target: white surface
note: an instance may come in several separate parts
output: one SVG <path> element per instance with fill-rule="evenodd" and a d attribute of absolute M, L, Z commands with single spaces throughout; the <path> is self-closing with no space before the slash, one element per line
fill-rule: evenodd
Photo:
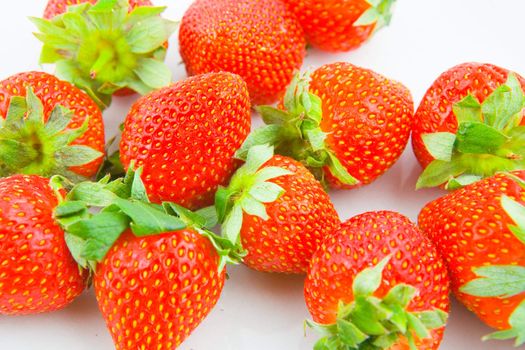
<path fill-rule="evenodd" d="M 524 0 L 399 0 L 391 26 L 379 32 L 373 40 L 356 52 L 344 54 L 329 54 L 312 51 L 306 61 L 305 67 L 343 60 L 374 69 L 407 85 L 412 91 L 417 104 L 433 80 L 444 70 L 456 64 L 468 61 L 482 61 L 494 63 L 525 74 L 525 47 L 522 42 L 523 28 L 522 18 L 525 8 Z M 205 350 L 209 349 L 232 350 L 288 350 L 311 349 L 316 336 L 310 332 L 304 337 L 302 322 L 308 316 L 302 295 L 302 277 L 268 275 L 251 271 L 243 267 L 230 268 L 230 276 L 219 304 L 205 321 L 179 349 L 186 350 Z M 0 316 L 0 350 L 32 349 L 45 350 L 107 350 L 114 348 L 97 307 L 93 292 L 88 292 L 81 297 L 67 309 L 53 314 L 10 318 Z M 439 191 L 421 191 L 416 193 L 413 189 L 420 170 L 409 147 L 399 163 L 382 178 L 371 186 L 348 192 L 333 192 L 332 196 L 343 220 L 367 210 L 389 209 L 400 211 L 415 220 L 418 212 L 425 203 L 439 195 Z M 38 69 L 39 42 L 30 34 L 35 29 L 25 16 L 41 16 L 45 4 L 44 0 L 20 0 L 1 3 L 0 16 L 0 79 L 21 71 Z M 460 305 L 454 304 L 442 350 L 459 350 L 471 348 L 479 350 L 503 350 L 512 348 L 511 344 L 499 342 L 481 343 L 480 337 L 490 331 Z M 105 115 L 109 137 L 113 134 L 119 122 L 124 118 L 133 98 L 117 99 Z M 157 5 L 168 5 L 167 17 L 178 20 L 191 0 L 156 0 Z M 171 44 L 168 61 L 177 81 L 185 76 L 174 37 Z"/>

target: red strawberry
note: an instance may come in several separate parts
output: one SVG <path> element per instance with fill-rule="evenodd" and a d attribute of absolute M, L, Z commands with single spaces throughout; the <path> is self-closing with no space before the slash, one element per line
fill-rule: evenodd
<path fill-rule="evenodd" d="M 454 189 L 494 174 L 498 171 L 523 169 L 524 145 L 521 128 L 515 128 L 523 123 L 525 96 L 523 92 L 525 85 L 525 79 L 514 73 L 510 74 L 508 70 L 490 64 L 466 63 L 454 67 L 442 74 L 428 90 L 417 111 L 414 118 L 412 141 L 414 153 L 425 170 L 418 183 L 418 187 L 444 186 L 449 189 Z"/>
<path fill-rule="evenodd" d="M 410 92 L 402 85 L 369 70 L 355 66 L 349 63 L 336 63 L 323 66 L 314 72 L 309 83 L 306 78 L 297 78 L 289 88 L 283 104 L 284 111 L 265 106 L 258 109 L 268 126 L 255 130 L 248 139 L 239 155 L 244 157 L 247 148 L 255 144 L 269 143 L 276 146 L 276 152 L 299 160 L 313 171 L 318 179 L 327 181 L 334 187 L 350 188 L 357 185 L 370 183 L 389 169 L 401 155 L 407 144 L 412 123 L 413 106 Z"/>
<path fill-rule="evenodd" d="M 226 71 L 238 74 L 247 82 L 252 102 L 256 104 L 273 103 L 283 94 L 286 87 L 291 81 L 296 70 L 302 66 L 306 45 L 301 27 L 294 15 L 288 11 L 280 0 L 197 0 L 190 7 L 182 19 L 179 35 L 180 51 L 189 75 L 213 72 Z"/>
<path fill-rule="evenodd" d="M 85 93 L 69 83 L 43 72 L 28 72 L 15 75 L 0 82 L 0 116 L 3 121 L 0 125 L 0 175 L 5 176 L 16 173 L 38 174 L 47 177 L 58 173 L 73 176 L 77 175 L 88 177 L 95 175 L 103 160 L 104 144 L 104 124 L 101 112 L 95 103 Z M 19 118 L 25 118 L 23 123 L 18 122 Z"/>
<path fill-rule="evenodd" d="M 502 330 L 506 330 L 507 337 L 492 336 L 496 339 L 516 337 L 518 343 L 525 343 L 525 326 L 523 322 L 525 311 L 525 234 L 523 223 L 525 209 L 508 198 L 517 199 L 521 204 L 525 203 L 525 190 L 508 175 L 498 174 L 458 190 L 428 204 L 419 214 L 419 226 L 435 243 L 448 264 L 452 282 L 452 287 L 458 299 L 490 326 Z M 513 173 L 520 178 L 525 180 L 525 170 Z M 520 315 L 522 321 L 516 321 Z M 515 228 L 514 222 L 520 226 Z"/>
<path fill-rule="evenodd" d="M 352 218 L 337 231 L 328 237 L 313 256 L 305 284 L 305 297 L 308 308 L 314 319 L 313 327 L 321 330 L 327 336 L 318 342 L 316 349 L 384 349 L 399 350 L 418 349 L 422 350 L 437 349 L 441 341 L 449 307 L 449 281 L 445 265 L 431 242 L 405 217 L 397 213 L 384 211 L 366 213 Z"/>
<path fill-rule="evenodd" d="M 94 285 L 99 306 L 115 344 L 116 349 L 174 349 L 192 332 L 214 307 L 220 296 L 225 278 L 225 262 L 238 262 L 240 250 L 228 241 L 217 236 L 204 228 L 209 224 L 204 217 L 171 203 L 165 203 L 161 206 L 149 203 L 139 172 L 128 172 L 126 177 L 109 183 L 106 178 L 97 183 L 86 182 L 76 185 L 68 194 L 65 201 L 54 211 L 56 216 L 65 229 L 74 257 L 81 266 L 90 267 L 94 275 Z"/>
<path fill-rule="evenodd" d="M 83 89 L 104 109 L 110 104 L 112 95 L 119 92 L 132 90 L 144 94 L 169 84 L 171 80 L 171 72 L 163 62 L 165 57 L 168 38 L 176 30 L 176 23 L 162 18 L 160 14 L 164 11 L 165 7 L 152 7 L 150 2 L 146 0 L 127 1 L 123 0 L 100 0 L 95 3 L 91 0 L 73 1 L 78 5 L 68 7 L 65 13 L 65 7 L 70 0 L 50 1 L 44 15 L 46 19 L 31 18 L 40 32 L 36 34 L 37 38 L 44 43 L 40 59 L 40 63 L 55 63 L 57 76 L 74 84 Z"/>
<path fill-rule="evenodd" d="M 58 204 L 57 196 L 49 184 L 49 180 L 38 176 L 17 175 L 0 179 L 0 315 L 24 315 L 58 310 L 70 304 L 85 288 L 85 274 L 81 271 L 68 250 L 63 231 L 53 218 L 53 210 Z"/>
<path fill-rule="evenodd" d="M 313 46 L 326 51 L 348 51 L 357 48 L 370 38 L 373 33 L 382 27 L 389 24 L 392 15 L 391 10 L 395 0 L 348 0 L 344 1 L 336 0 L 283 0 L 297 16 L 304 30 L 308 42 Z"/>
<path fill-rule="evenodd" d="M 249 151 L 247 162 L 233 177 L 228 188 L 218 189 L 216 202 L 224 236 L 235 242 L 240 241 L 247 253 L 243 263 L 254 269 L 267 272 L 298 273 L 306 272 L 311 257 L 326 235 L 338 228 L 340 223 L 338 215 L 329 197 L 320 184 L 302 164 L 289 158 L 277 155 L 273 157 L 273 148 L 264 145 L 254 147 Z"/>
<path fill-rule="evenodd" d="M 103 261 L 97 267 L 94 282 L 98 303 L 114 340 L 116 349 L 175 349 L 201 322 L 213 308 L 220 297 L 225 278 L 225 271 L 219 272 L 218 266 L 219 260 L 217 252 L 208 239 L 192 229 L 186 229 L 157 236 L 138 238 L 126 232 L 113 247 Z"/>
<path fill-rule="evenodd" d="M 85 3 L 97 4 L 97 0 L 49 0 L 46 6 L 44 13 L 44 18 L 49 20 L 53 18 L 66 12 L 68 7 Z M 141 6 L 154 6 L 150 0 L 129 0 L 129 5 L 130 11 L 136 7 Z"/>
<path fill-rule="evenodd" d="M 120 146 L 122 164 L 127 168 L 133 160 L 136 166 L 144 168 L 143 177 L 148 193 L 153 201 L 169 200 L 190 208 L 198 208 L 211 204 L 218 186 L 227 182 L 239 163 L 232 157 L 245 139 L 250 129 L 251 118 L 249 97 L 246 85 L 239 76 L 228 73 L 212 73 L 206 75 L 196 76 L 176 83 L 171 86 L 154 92 L 138 100 L 133 106 L 126 119 Z"/>

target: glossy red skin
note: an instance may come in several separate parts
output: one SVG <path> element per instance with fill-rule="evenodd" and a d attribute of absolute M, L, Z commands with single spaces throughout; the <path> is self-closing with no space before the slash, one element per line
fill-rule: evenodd
<path fill-rule="evenodd" d="M 142 178 L 152 201 L 171 201 L 192 209 L 203 207 L 213 203 L 214 195 L 219 185 L 226 184 L 240 163 L 232 157 L 244 141 L 250 131 L 251 117 L 249 95 L 245 84 L 240 77 L 229 73 L 211 73 L 190 78 L 144 96 L 134 104 L 126 119 L 120 146 L 120 154 L 123 165 L 127 168 L 133 159 L 136 163 L 136 167 L 144 167 Z"/>
<path fill-rule="evenodd" d="M 75 145 L 85 145 L 103 153 L 105 152 L 105 143 L 104 124 L 101 111 L 92 99 L 84 92 L 68 82 L 62 81 L 51 75 L 43 72 L 27 72 L 14 75 L 0 82 L 0 117 L 5 119 L 11 98 L 15 96 L 26 96 L 26 87 L 31 86 L 35 94 L 43 102 L 45 118 L 46 122 L 55 106 L 60 105 L 69 109 L 75 114 L 66 129 L 75 129 L 80 127 L 84 122 L 86 117 L 89 116 L 88 129 L 83 135 L 71 143 Z M 70 170 L 84 177 L 90 177 L 96 174 L 103 160 L 103 156 L 85 165 L 81 166 L 71 167 Z"/>
<path fill-rule="evenodd" d="M 337 0 L 284 0 L 288 7 L 297 17 L 303 29 L 308 42 L 311 45 L 322 50 L 332 52 L 347 51 L 355 49 L 361 46 L 373 33 L 375 25 L 359 26 L 354 26 L 354 24 L 361 16 L 364 12 L 370 8 L 370 4 L 364 0 L 349 0 L 345 1 Z"/>
<path fill-rule="evenodd" d="M 314 321 L 323 324 L 330 324 L 336 321 L 338 304 L 340 300 L 347 304 L 353 301 L 352 285 L 356 275 L 366 268 L 377 265 L 383 258 L 393 255 L 383 274 L 383 280 L 380 288 L 374 295 L 381 298 L 396 284 L 408 284 L 418 289 L 419 293 L 409 305 L 407 310 L 417 312 L 437 308 L 449 312 L 449 280 L 445 264 L 428 238 L 407 218 L 398 213 L 383 211 L 365 213 L 352 218 L 342 225 L 340 229 L 328 236 L 313 256 L 305 283 L 305 300 Z M 433 337 L 419 342 L 418 350 L 437 349 L 442 339 L 443 329 L 431 331 Z M 390 348 L 392 350 L 409 350 L 406 341 L 402 339 L 397 345 Z"/>
<path fill-rule="evenodd" d="M 218 268 L 219 259 L 216 251 L 209 240 L 191 229 L 187 229 L 158 235 L 140 238 L 134 236 L 129 232 L 124 233 L 110 251 L 102 263 L 98 264 L 94 280 L 95 290 L 100 309 L 112 336 L 117 350 L 156 349 L 174 349 L 180 345 L 208 314 L 218 301 L 224 284 L 225 272 L 219 273 Z"/>
<path fill-rule="evenodd" d="M 369 184 L 387 171 L 400 157 L 408 143 L 413 115 L 413 102 L 409 90 L 401 84 L 367 69 L 355 66 L 349 63 L 336 63 L 322 66 L 311 75 L 310 91 L 321 98 L 323 110 L 321 129 L 328 134 L 326 143 L 350 174 L 360 181 L 360 185 Z M 341 184 L 325 167 L 325 172 L 330 185 L 337 188 L 352 188 Z"/>
<path fill-rule="evenodd" d="M 446 132 L 456 133 L 458 127 L 456 118 L 453 112 L 453 105 L 465 98 L 470 93 L 482 102 L 498 87 L 506 82 L 509 74 L 508 70 L 491 64 L 473 63 L 464 63 L 450 69 L 439 76 L 426 93 L 414 116 L 414 123 L 412 129 L 412 144 L 414 152 L 423 169 L 435 159 L 427 151 L 422 139 L 422 135 L 427 133 Z M 525 79 L 517 74 L 523 88 L 525 89 Z"/>
<path fill-rule="evenodd" d="M 96 4 L 97 0 L 49 0 L 46 6 L 44 13 L 44 19 L 51 19 L 56 16 L 62 14 L 66 12 L 68 6 L 81 4 L 88 2 L 92 4 Z M 129 0 L 132 9 L 138 6 L 154 6 L 150 0 Z"/>
<path fill-rule="evenodd" d="M 428 204 L 423 209 L 419 215 L 419 226 L 434 242 L 448 264 L 452 282 L 452 288 L 458 299 L 490 326 L 499 329 L 509 329 L 508 319 L 517 306 L 525 299 L 525 293 L 509 298 L 479 298 L 459 292 L 460 287 L 476 278 L 472 268 L 488 265 L 516 265 L 525 266 L 525 247 L 514 235 L 507 226 L 515 224 L 501 207 L 501 196 L 504 194 L 525 204 L 525 191 L 517 184 L 503 174 L 499 174 L 453 192 Z M 514 172 L 521 178 L 525 180 L 525 171 Z"/>
<path fill-rule="evenodd" d="M 0 179 L 0 315 L 23 315 L 54 311 L 66 307 L 85 289 L 85 277 L 72 257 L 65 242 L 63 231 L 53 218 L 53 210 L 58 204 L 57 197 L 49 185 L 49 180 L 38 176 L 17 175 Z"/>
<path fill-rule="evenodd" d="M 274 202 L 265 204 L 269 219 L 265 221 L 255 216 L 244 214 L 241 232 L 241 239 L 243 247 L 249 253 L 244 259 L 244 263 L 254 269 L 267 272 L 292 273 L 300 274 L 306 272 L 312 255 L 317 249 L 325 237 L 339 227 L 340 221 L 337 213 L 328 195 L 324 190 L 322 186 L 302 164 L 290 158 L 276 155 L 263 166 L 265 167 L 274 166 L 286 169 L 295 174 L 282 176 L 269 181 L 281 186 L 286 192 Z"/>
<path fill-rule="evenodd" d="M 305 55 L 306 44 L 301 27 L 294 14 L 287 10 L 281 0 L 197 0 L 192 4 L 183 17 L 180 27 L 179 38 L 181 55 L 186 65 L 187 72 L 191 75 L 220 71 L 227 71 L 240 75 L 247 83 L 252 101 L 255 105 L 270 104 L 277 101 L 291 81 L 296 71 L 300 69 Z"/>

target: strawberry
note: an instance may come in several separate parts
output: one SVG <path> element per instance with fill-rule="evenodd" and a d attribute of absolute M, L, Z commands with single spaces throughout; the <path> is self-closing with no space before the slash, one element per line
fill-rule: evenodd
<path fill-rule="evenodd" d="M 211 73 L 205 75 L 195 76 L 144 96 L 134 104 L 126 119 L 120 146 L 121 159 L 124 166 L 129 167 L 132 161 L 136 161 L 136 166 L 144 168 L 143 176 L 150 198 L 156 202 L 168 200 L 193 209 L 205 206 L 213 203 L 213 197 L 219 185 L 227 182 L 239 164 L 232 156 L 242 144 L 250 130 L 251 118 L 249 97 L 246 85 L 241 78 L 230 73 Z"/>
<path fill-rule="evenodd" d="M 320 184 L 302 164 L 289 158 L 273 154 L 273 149 L 266 145 L 252 147 L 249 151 L 246 164 L 238 170 L 231 180 L 229 187 L 219 189 L 216 196 L 216 205 L 219 219 L 222 223 L 222 234 L 234 242 L 240 242 L 247 254 L 244 259 L 245 264 L 254 269 L 267 272 L 294 273 L 305 273 L 311 257 L 325 236 L 337 228 L 340 223 L 338 215 L 329 197 Z"/>
<path fill-rule="evenodd" d="M 334 52 L 341 51 L 348 51 L 357 48 L 370 38 L 374 32 L 390 23 L 392 7 L 396 0 L 349 0 L 345 1 L 335 0 L 283 0 L 292 12 L 296 14 L 305 33 L 308 42 L 313 46 L 322 50 Z"/>
<path fill-rule="evenodd" d="M 382 211 L 361 214 L 344 223 L 339 230 L 327 237 L 312 259 L 305 284 L 305 301 L 315 322 L 306 322 L 326 336 L 318 342 L 315 349 L 359 349 L 424 350 L 437 349 L 441 341 L 449 307 L 449 281 L 445 264 L 428 238 L 407 218 L 395 212 Z"/>
<path fill-rule="evenodd" d="M 48 179 L 33 175 L 16 175 L 0 179 L 0 315 L 23 315 L 54 311 L 63 308 L 72 302 L 85 288 L 86 275 L 81 271 L 69 252 L 64 237 L 64 232 L 53 218 L 53 209 L 58 205 L 59 199 L 51 187 Z"/>
<path fill-rule="evenodd" d="M 145 188 L 140 178 L 140 171 L 136 173 L 130 171 L 125 178 L 109 182 L 107 177 L 98 183 L 88 182 L 80 183 L 71 189 L 65 200 L 55 211 L 55 215 L 65 230 L 70 249 L 78 263 L 92 272 L 97 301 L 117 349 L 175 349 L 192 332 L 214 307 L 220 296 L 225 279 L 224 263 L 239 261 L 241 251 L 225 240 L 208 231 L 205 226 L 214 225 L 202 216 L 171 203 L 159 205 L 149 203 Z"/>
<path fill-rule="evenodd" d="M 494 339 L 505 339 L 515 337 L 518 344 L 525 344 L 525 283 L 525 228 L 523 221 L 525 210 L 520 204 L 525 203 L 525 190 L 522 181 L 525 177 L 525 171 L 516 171 L 513 176 L 499 174 L 476 182 L 436 200 L 424 207 L 419 216 L 419 226 L 433 240 L 448 264 L 452 282 L 452 288 L 458 299 L 490 326 L 503 331 L 488 337 Z"/>
<path fill-rule="evenodd" d="M 176 23 L 159 17 L 165 8 L 139 5 L 150 5 L 149 1 L 134 1 L 130 4 L 125 0 L 99 0 L 93 5 L 91 1 L 68 7 L 67 12 L 63 13 L 64 1 L 49 3 L 45 13 L 46 19 L 30 18 L 40 32 L 35 34 L 43 44 L 40 63 L 55 63 L 57 76 L 74 84 L 88 93 L 103 109 L 111 104 L 111 96 L 117 92 L 129 89 L 144 94 L 169 84 L 171 80 L 171 73 L 168 67 L 163 63 L 166 52 L 166 42 L 176 28 Z"/>
<path fill-rule="evenodd" d="M 322 181 L 339 188 L 351 188 L 361 184 L 369 184 L 389 169 L 401 155 L 408 141 L 412 122 L 413 105 L 410 93 L 404 86 L 367 69 L 361 68 L 348 63 L 336 63 L 323 66 L 313 73 L 309 83 L 307 77 L 298 77 L 289 88 L 283 102 L 282 111 L 265 105 L 258 108 L 268 126 L 255 130 L 238 153 L 239 157 L 245 157 L 247 149 L 255 144 L 271 144 L 276 146 L 276 152 L 293 158 L 302 162 Z"/>
<path fill-rule="evenodd" d="M 522 128 L 525 104 L 525 79 L 520 76 L 505 69 L 490 64 L 466 63 L 454 67 L 442 74 L 428 90 L 415 114 L 413 128 L 412 141 L 414 152 L 424 170 L 417 184 L 418 188 L 440 186 L 450 189 L 455 189 L 483 178 L 491 176 L 499 171 L 511 171 L 525 168 L 525 146 Z"/>
<path fill-rule="evenodd" d="M 79 5 L 88 2 L 92 4 L 96 4 L 97 0 L 49 0 L 46 6 L 44 13 L 44 18 L 50 20 L 57 16 L 67 12 L 69 6 Z M 129 0 L 129 9 L 132 10 L 139 6 L 154 6 L 150 0 Z"/>
<path fill-rule="evenodd" d="M 189 75 L 223 71 L 228 71 L 239 75 L 247 82 L 252 102 L 256 105 L 275 102 L 290 83 L 296 70 L 300 69 L 305 55 L 306 44 L 301 27 L 293 13 L 289 12 L 280 0 L 197 0 L 192 4 L 183 17 L 179 31 L 180 52 Z"/>
<path fill-rule="evenodd" d="M 0 82 L 0 177 L 19 173 L 40 175 L 46 177 L 56 174 L 64 174 L 72 178 L 94 176 L 103 160 L 104 144 L 104 124 L 101 112 L 95 103 L 85 93 L 68 82 L 62 81 L 44 72 L 28 72 L 14 75 Z"/>

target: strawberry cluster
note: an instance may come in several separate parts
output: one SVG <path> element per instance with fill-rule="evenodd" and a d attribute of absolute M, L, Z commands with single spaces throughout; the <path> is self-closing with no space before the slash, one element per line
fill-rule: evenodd
<path fill-rule="evenodd" d="M 176 349 L 215 307 L 225 283 L 226 265 L 242 263 L 257 271 L 305 275 L 304 298 L 312 317 L 306 324 L 322 334 L 315 350 L 437 349 L 441 343 L 450 307 L 449 292 L 496 330 L 489 339 L 515 339 L 518 346 L 525 341 L 525 78 L 491 64 L 465 63 L 446 71 L 430 88 L 415 113 L 411 92 L 402 84 L 370 70 L 343 62 L 324 65 L 311 73 L 299 74 L 307 44 L 330 52 L 357 48 L 376 30 L 390 21 L 393 0 L 318 1 L 308 0 L 196 0 L 182 18 L 179 37 L 181 55 L 191 77 L 171 84 L 171 73 L 163 61 L 175 23 L 160 17 L 165 8 L 152 6 L 151 2 L 122 0 L 74 1 L 50 0 L 43 19 L 33 19 L 43 45 L 41 63 L 56 63 L 56 76 L 40 72 L 19 73 L 0 82 L 0 315 L 22 315 L 63 309 L 91 285 L 117 349 Z M 325 189 L 351 189 L 374 182 L 400 158 L 412 134 L 413 151 L 424 169 L 416 187 L 441 187 L 452 192 L 423 207 L 417 225 L 401 214 L 389 211 L 367 212 L 342 223 Z M 141 93 L 124 120 L 119 151 L 107 155 L 102 114 L 113 95 Z M 252 107 L 261 115 L 266 125 L 250 131 Z"/>

